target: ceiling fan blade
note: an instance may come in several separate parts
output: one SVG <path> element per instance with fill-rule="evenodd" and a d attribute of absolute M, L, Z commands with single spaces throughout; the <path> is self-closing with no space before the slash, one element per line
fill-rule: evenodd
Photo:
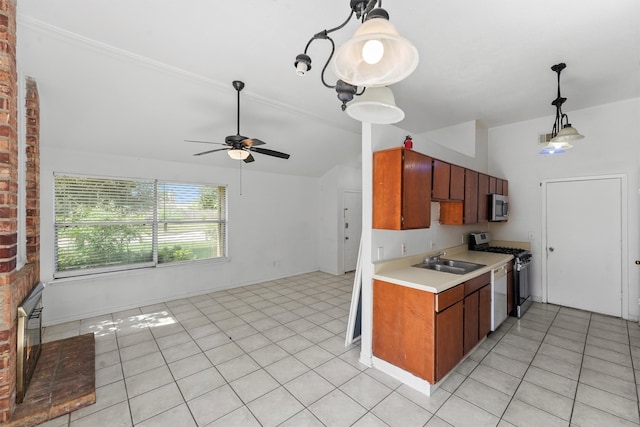
<path fill-rule="evenodd" d="M 263 148 L 251 147 L 251 151 L 254 151 L 258 153 L 267 155 L 280 158 L 287 159 L 291 156 L 290 155 L 285 153 L 280 152 Z"/>
<path fill-rule="evenodd" d="M 192 155 L 195 156 L 200 156 L 202 155 L 211 153 L 219 151 L 229 150 L 231 148 L 222 148 L 218 149 L 210 150 L 194 154 Z"/>
<path fill-rule="evenodd" d="M 242 160 L 246 163 L 250 163 L 255 161 L 254 157 L 250 154 L 249 155 L 246 159 Z"/>
<path fill-rule="evenodd" d="M 183 140 L 186 142 L 203 143 L 212 144 L 223 145 L 227 145 L 227 144 L 216 142 L 207 141 L 193 140 Z"/>
<path fill-rule="evenodd" d="M 242 141 L 242 144 L 246 146 L 250 147 L 258 145 L 263 145 L 266 143 L 256 138 L 247 138 Z"/>

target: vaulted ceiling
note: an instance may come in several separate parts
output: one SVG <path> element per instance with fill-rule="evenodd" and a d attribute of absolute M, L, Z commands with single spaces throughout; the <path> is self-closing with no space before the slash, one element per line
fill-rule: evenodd
<path fill-rule="evenodd" d="M 291 153 L 289 161 L 259 155 L 249 168 L 300 175 L 319 176 L 338 163 L 358 161 L 360 150 L 360 124 L 342 112 L 335 93 L 320 83 L 320 72 L 331 46 L 321 39 L 313 43 L 309 51 L 314 67 L 304 78 L 297 76 L 292 63 L 314 33 L 340 25 L 349 14 L 349 0 L 300 1 L 296 0 L 173 1 L 161 0 L 18 0 L 18 57 L 20 74 L 37 79 L 42 103 L 42 145 L 230 167 L 236 164 L 223 153 L 192 157 L 209 146 L 183 142 L 187 139 L 223 142 L 226 135 L 236 134 L 236 94 L 230 82 L 243 79 L 241 134 L 267 141 L 267 148 Z M 549 68 L 560 61 L 568 64 L 561 77 L 565 112 L 640 96 L 640 3 L 636 0 L 548 0 L 526 1 L 492 0 L 387 0 L 383 5 L 401 34 L 415 44 L 421 57 L 418 69 L 407 79 L 393 86 L 397 104 L 406 112 L 406 119 L 396 125 L 416 134 L 474 120 L 492 127 L 555 114 L 550 103 L 556 96 L 556 75 Z M 355 20 L 333 35 L 338 45 L 348 39 L 359 25 Z M 336 81 L 329 69 L 326 80 Z"/>

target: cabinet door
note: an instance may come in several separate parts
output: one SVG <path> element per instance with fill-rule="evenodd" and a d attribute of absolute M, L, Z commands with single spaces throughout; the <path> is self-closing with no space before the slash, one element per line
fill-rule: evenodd
<path fill-rule="evenodd" d="M 432 159 L 420 153 L 410 150 L 403 150 L 404 157 L 403 172 L 402 196 L 403 200 L 402 213 L 403 220 L 402 225 L 402 229 L 411 229 L 426 228 L 430 227 L 431 195 Z"/>
<path fill-rule="evenodd" d="M 491 330 L 491 285 L 489 284 L 478 290 L 479 296 L 479 340 L 485 337 Z"/>
<path fill-rule="evenodd" d="M 402 149 L 394 149 L 392 150 L 386 150 L 373 153 L 373 192 L 372 196 L 373 214 L 372 222 L 373 228 L 386 229 L 401 229 L 402 203 Z"/>
<path fill-rule="evenodd" d="M 470 294 L 464 298 L 464 332 L 463 339 L 464 345 L 463 350 L 465 355 L 479 342 L 479 292 L 477 291 Z"/>
<path fill-rule="evenodd" d="M 451 164 L 450 167 L 450 181 L 449 200 L 464 200 L 465 194 L 465 168 L 457 165 Z"/>
<path fill-rule="evenodd" d="M 476 224 L 478 221 L 478 172 L 468 169 L 465 170 L 464 213 L 464 224 Z"/>
<path fill-rule="evenodd" d="M 448 163 L 440 160 L 434 159 L 433 164 L 433 180 L 432 199 L 441 200 L 448 200 L 449 198 L 450 177 L 451 165 Z"/>
<path fill-rule="evenodd" d="M 488 222 L 489 214 L 488 204 L 489 184 L 489 175 L 479 173 L 478 178 L 478 223 L 484 223 Z"/>
<path fill-rule="evenodd" d="M 489 179 L 489 193 L 492 194 L 497 194 L 497 178 L 492 176 L 490 176 Z"/>
<path fill-rule="evenodd" d="M 503 180 L 498 178 L 497 180 L 496 178 L 496 194 L 500 194 L 500 195 L 504 194 L 503 191 Z"/>
<path fill-rule="evenodd" d="M 447 374 L 463 358 L 463 301 L 460 301 L 436 315 L 436 368 L 435 381 L 437 382 Z"/>
<path fill-rule="evenodd" d="M 508 196 L 508 181 L 506 180 L 502 180 L 502 194 L 506 196 Z"/>

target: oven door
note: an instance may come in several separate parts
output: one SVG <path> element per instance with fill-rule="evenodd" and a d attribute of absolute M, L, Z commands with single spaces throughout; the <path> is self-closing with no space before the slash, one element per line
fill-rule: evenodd
<path fill-rule="evenodd" d="M 514 268 L 514 283 L 516 303 L 516 315 L 519 319 L 524 314 L 531 304 L 532 302 L 530 294 L 530 262 L 523 263 L 517 262 Z"/>

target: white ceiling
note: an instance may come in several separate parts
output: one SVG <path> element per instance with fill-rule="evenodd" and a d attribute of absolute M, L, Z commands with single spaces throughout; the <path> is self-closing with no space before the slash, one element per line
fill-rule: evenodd
<path fill-rule="evenodd" d="M 43 145 L 224 166 L 236 165 L 223 152 L 195 158 L 191 155 L 210 146 L 185 143 L 184 138 L 223 142 L 226 135 L 236 134 L 235 92 L 230 82 L 243 79 L 241 134 L 267 141 L 265 148 L 288 152 L 292 158 L 285 160 L 258 155 L 249 168 L 317 177 L 344 160 L 357 160 L 360 152 L 360 124 L 343 113 L 334 92 L 320 83 L 320 72 L 329 52 L 329 42 L 316 40 L 309 51 L 314 67 L 303 79 L 297 76 L 292 63 L 314 33 L 340 25 L 349 14 L 349 0 L 237 0 L 224 2 L 201 0 L 18 0 L 18 53 L 20 73 L 36 78 L 41 96 Z M 421 57 L 418 69 L 406 80 L 393 86 L 397 103 L 407 115 L 397 126 L 416 134 L 476 119 L 491 127 L 555 114 L 550 102 L 556 97 L 556 74 L 549 69 L 554 63 L 567 62 L 561 81 L 563 96 L 568 98 L 563 112 L 640 96 L 640 2 L 636 0 L 483 0 L 386 0 L 383 5 L 401 34 L 415 44 Z M 332 36 L 338 45 L 350 37 L 359 24 L 354 20 Z M 329 69 L 326 80 L 336 82 Z"/>

